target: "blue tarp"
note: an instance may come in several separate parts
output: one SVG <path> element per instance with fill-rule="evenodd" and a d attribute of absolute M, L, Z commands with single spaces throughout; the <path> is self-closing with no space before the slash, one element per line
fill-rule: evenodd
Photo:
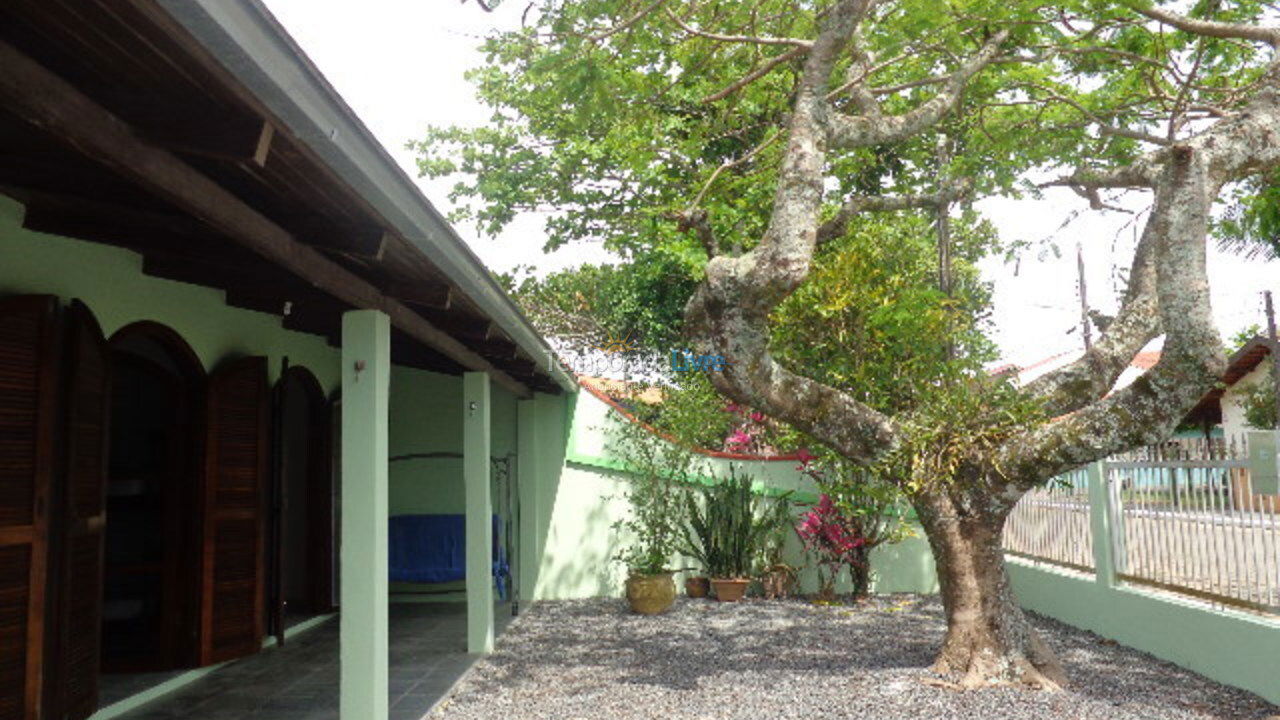
<path fill-rule="evenodd" d="M 466 576 L 465 544 L 465 516 L 460 514 L 414 514 L 389 517 L 389 560 L 390 580 L 394 582 L 439 583 L 464 580 Z M 495 514 L 492 519 L 493 527 L 493 574 L 496 579 L 500 599 L 505 599 L 505 587 L 509 572 L 507 560 L 499 542 L 498 518 Z"/>

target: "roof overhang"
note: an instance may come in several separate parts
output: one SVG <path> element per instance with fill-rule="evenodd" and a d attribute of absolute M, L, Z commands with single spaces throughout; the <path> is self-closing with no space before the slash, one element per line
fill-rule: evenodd
<path fill-rule="evenodd" d="M 553 352 L 480 261 L 363 124 L 272 15 L 257 0 L 158 0 L 160 5 L 249 89 L 296 138 L 307 145 L 408 240 L 415 245 L 530 357 L 534 358 L 562 389 L 573 392 L 577 386 L 573 376 L 565 370 Z"/>

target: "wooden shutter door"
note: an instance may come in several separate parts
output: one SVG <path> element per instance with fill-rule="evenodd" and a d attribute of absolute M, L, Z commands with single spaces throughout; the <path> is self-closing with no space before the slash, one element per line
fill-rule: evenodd
<path fill-rule="evenodd" d="M 24 296 L 0 299 L 0 720 L 27 720 L 38 717 L 42 687 L 45 588 L 48 536 L 47 508 L 52 474 L 56 371 L 54 337 L 56 300 L 49 296 Z"/>
<path fill-rule="evenodd" d="M 260 649 L 263 627 L 264 484 L 268 478 L 270 446 L 268 441 L 269 395 L 266 358 L 252 357 L 237 360 L 213 372 L 208 383 L 206 461 L 204 497 L 201 663 L 206 665 L 254 653 Z"/>
<path fill-rule="evenodd" d="M 64 421 L 53 525 L 56 536 L 56 561 L 50 564 L 56 581 L 51 589 L 55 597 L 49 631 L 54 634 L 51 663 L 47 664 L 53 685 L 43 717 L 56 720 L 82 720 L 97 710 L 100 657 L 106 474 L 107 470 L 110 354 L 97 321 L 85 305 L 76 300 L 67 311 L 65 344 Z"/>
<path fill-rule="evenodd" d="M 331 422 L 334 413 L 329 403 L 321 397 L 313 408 L 309 439 L 308 525 L 309 529 L 308 570 L 311 586 L 311 613 L 332 612 L 334 588 L 333 570 L 334 562 L 333 504 L 334 488 L 332 460 L 333 456 Z"/>

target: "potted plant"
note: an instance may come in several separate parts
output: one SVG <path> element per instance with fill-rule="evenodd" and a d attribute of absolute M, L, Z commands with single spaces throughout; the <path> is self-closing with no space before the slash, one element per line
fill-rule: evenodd
<path fill-rule="evenodd" d="M 685 490 L 686 521 L 682 529 L 682 549 L 699 560 L 710 576 L 717 600 L 724 602 L 738 601 L 744 596 L 765 539 L 786 514 L 776 509 L 781 503 L 771 508 L 764 507 L 764 501 L 753 492 L 750 476 L 736 473 L 731 466 L 730 476 L 719 484 L 702 488 L 696 496 L 692 491 Z"/>
<path fill-rule="evenodd" d="M 615 439 L 614 448 L 624 461 L 629 482 L 624 494 L 631 508 L 631 515 L 613 524 L 614 529 L 624 531 L 629 537 L 629 542 L 615 559 L 625 563 L 628 570 L 625 593 L 632 611 L 648 615 L 662 613 L 673 604 L 676 592 L 669 561 L 674 552 L 680 515 L 678 485 L 685 477 L 688 459 L 678 452 L 667 449 L 649 433 L 628 424 Z"/>
<path fill-rule="evenodd" d="M 762 557 L 763 570 L 760 579 L 765 599 L 774 599 L 787 598 L 794 593 L 799 581 L 799 568 L 785 562 L 783 556 L 787 540 L 793 532 L 790 515 L 790 503 L 780 500 L 775 506 L 775 523 L 766 537 Z"/>

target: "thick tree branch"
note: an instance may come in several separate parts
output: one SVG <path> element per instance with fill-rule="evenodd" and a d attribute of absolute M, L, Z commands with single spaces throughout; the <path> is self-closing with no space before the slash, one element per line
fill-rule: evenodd
<path fill-rule="evenodd" d="M 817 232 L 817 244 L 821 245 L 844 235 L 851 219 L 864 212 L 895 211 L 911 209 L 938 208 L 944 204 L 964 199 L 972 192 L 973 186 L 971 179 L 961 178 L 937 192 L 926 194 L 883 196 L 854 195 L 846 199 L 834 216 L 820 226 Z"/>
<path fill-rule="evenodd" d="M 1156 7 L 1144 7 L 1133 3 L 1132 8 L 1140 14 L 1189 33 L 1209 37 L 1231 39 L 1240 39 L 1265 43 L 1275 48 L 1280 48 L 1280 29 L 1246 24 L 1194 19 Z"/>
<path fill-rule="evenodd" d="M 718 242 L 710 223 L 707 211 L 702 208 L 691 208 L 673 215 L 678 227 L 683 232 L 692 231 L 706 252 L 709 259 L 719 255 Z"/>
<path fill-rule="evenodd" d="M 981 49 L 950 76 L 936 95 L 905 114 L 895 116 L 883 115 L 877 105 L 875 112 L 852 116 L 835 113 L 830 119 L 830 143 L 832 147 L 848 149 L 895 142 L 916 135 L 935 124 L 958 103 L 965 86 L 971 78 L 992 62 L 1008 35 L 1008 29 L 1002 29 L 989 38 Z"/>
<path fill-rule="evenodd" d="M 1158 240 L 1155 232 L 1156 224 L 1149 221 L 1146 225 L 1135 251 L 1125 298 L 1120 310 L 1104 331 L 1099 341 L 1078 360 L 1064 368 L 1041 376 L 1027 385 L 1025 390 L 1043 400 L 1048 414 L 1053 417 L 1072 412 L 1105 396 L 1142 347 L 1159 335 L 1161 326 L 1157 302 L 1155 257 Z"/>
<path fill-rule="evenodd" d="M 828 106 L 824 96 L 835 64 L 870 4 L 868 0 L 842 0 L 831 8 L 807 57 L 791 115 L 788 140 L 778 178 L 770 223 L 758 247 L 740 257 L 717 256 L 706 266 L 706 277 L 686 307 L 686 330 L 699 348 L 725 356 L 730 364 L 724 372 L 712 373 L 712 381 L 723 395 L 765 411 L 820 439 L 850 458 L 871 460 L 896 443 L 896 428 L 888 418 L 837 389 L 800 376 L 779 365 L 769 350 L 768 318 L 772 309 L 807 277 L 815 246 L 823 197 Z"/>

